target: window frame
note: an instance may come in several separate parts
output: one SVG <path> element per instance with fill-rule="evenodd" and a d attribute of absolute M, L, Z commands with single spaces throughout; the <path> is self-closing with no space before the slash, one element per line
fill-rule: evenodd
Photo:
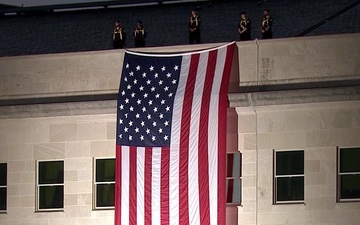
<path fill-rule="evenodd" d="M 116 167 L 116 158 L 114 157 L 94 157 L 93 160 L 93 210 L 106 210 L 115 209 L 115 204 L 112 206 L 98 207 L 97 204 L 97 185 L 102 184 L 114 184 L 115 186 L 115 175 L 114 177 L 114 181 L 98 182 L 96 181 L 97 169 L 96 171 L 97 166 L 96 165 L 96 161 L 99 160 L 111 159 L 115 160 L 115 166 Z M 113 169 L 115 170 L 117 168 L 115 168 Z M 113 194 L 115 195 L 115 193 Z M 115 196 L 114 197 L 115 200 Z"/>
<path fill-rule="evenodd" d="M 7 173 L 8 175 L 8 170 L 7 166 L 8 167 L 7 163 L 0 162 L 0 164 L 5 164 L 6 166 L 6 184 L 4 185 L 0 185 L 0 188 L 5 188 L 6 192 L 5 201 L 5 209 L 3 210 L 0 209 L 0 214 L 2 213 L 6 213 L 7 211 L 8 196 L 7 192 L 8 188 L 7 189 L 8 184 L 7 177 L 8 179 Z"/>
<path fill-rule="evenodd" d="M 277 150 L 273 149 L 273 203 L 274 205 L 287 204 L 304 204 L 305 202 L 305 150 L 299 149 L 295 149 Z M 277 161 L 276 154 L 278 152 L 294 152 L 296 151 L 302 151 L 304 154 L 304 170 L 303 174 L 283 175 L 277 175 L 276 172 Z M 304 199 L 302 200 L 294 200 L 278 201 L 277 199 L 278 197 L 277 178 L 292 178 L 295 177 L 303 177 L 304 181 Z"/>
<path fill-rule="evenodd" d="M 61 159 L 55 159 L 53 160 L 36 160 L 36 212 L 49 212 L 60 211 L 64 211 L 65 203 L 65 160 Z M 64 180 L 62 184 L 39 184 L 40 179 L 39 178 L 39 164 L 42 162 L 63 162 L 64 167 L 63 170 L 63 180 Z M 45 186 L 63 186 L 63 203 L 62 208 L 52 208 L 44 209 L 40 208 L 40 187 L 44 187 Z"/>
<path fill-rule="evenodd" d="M 342 149 L 347 149 L 358 148 L 360 152 L 360 148 L 359 146 L 345 147 L 339 147 L 338 145 L 336 155 L 337 164 L 336 162 L 336 173 L 337 171 L 336 178 L 336 185 L 337 189 L 336 194 L 336 199 L 338 203 L 349 202 L 359 202 L 360 200 L 360 196 L 359 198 L 343 199 L 341 197 L 341 190 L 342 192 L 341 185 L 341 181 L 340 177 L 343 175 L 360 175 L 360 171 L 358 172 L 347 172 L 341 173 L 340 171 L 341 167 L 340 162 L 341 164 L 341 157 L 340 153 Z"/>
<path fill-rule="evenodd" d="M 228 203 L 226 198 L 226 205 L 229 206 L 241 206 L 242 204 L 242 162 L 242 152 L 238 151 L 234 152 L 227 152 L 226 155 L 226 165 L 227 165 L 227 161 L 228 155 L 233 154 L 231 155 L 239 154 L 240 158 L 240 176 L 238 177 L 228 177 L 227 174 L 227 166 L 226 168 L 226 183 L 229 180 L 240 180 L 240 188 L 239 190 L 240 202 L 236 202 L 232 203 L 230 202 Z"/>

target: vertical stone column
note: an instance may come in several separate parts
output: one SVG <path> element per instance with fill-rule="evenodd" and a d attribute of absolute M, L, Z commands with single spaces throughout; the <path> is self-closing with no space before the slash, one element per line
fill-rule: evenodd
<path fill-rule="evenodd" d="M 256 121 L 256 116 L 255 112 L 252 107 L 243 108 L 238 107 L 236 110 L 238 117 L 238 149 L 242 154 L 242 188 L 241 192 L 242 196 L 242 204 L 238 208 L 239 215 L 238 218 L 238 225 L 256 225 L 257 203 L 257 181 L 257 162 Z"/>

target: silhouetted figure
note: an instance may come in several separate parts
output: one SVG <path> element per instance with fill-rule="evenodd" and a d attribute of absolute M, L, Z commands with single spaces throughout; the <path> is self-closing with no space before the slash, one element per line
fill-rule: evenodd
<path fill-rule="evenodd" d="M 142 24 L 142 21 L 137 21 L 137 26 L 134 30 L 133 33 L 133 38 L 135 41 L 135 47 L 145 47 L 145 39 L 147 35 L 147 33 L 145 29 Z"/>
<path fill-rule="evenodd" d="M 238 27 L 238 31 L 240 35 L 240 40 L 243 41 L 251 40 L 251 22 L 249 18 L 247 17 L 247 13 L 245 12 L 241 12 L 241 19 Z"/>
<path fill-rule="evenodd" d="M 201 21 L 199 16 L 198 15 L 196 10 L 195 9 L 191 11 L 191 15 L 189 19 L 189 43 L 192 44 L 196 43 L 197 44 L 201 43 L 200 29 Z"/>
<path fill-rule="evenodd" d="M 264 11 L 264 15 L 262 20 L 261 25 L 262 39 L 271 39 L 273 38 L 272 31 L 272 27 L 273 21 L 270 15 L 270 13 L 269 9 L 265 9 Z"/>
<path fill-rule="evenodd" d="M 113 43 L 113 47 L 116 49 L 120 48 L 124 48 L 125 46 L 126 36 L 125 29 L 121 27 L 120 21 L 116 19 L 115 24 L 112 34 Z"/>

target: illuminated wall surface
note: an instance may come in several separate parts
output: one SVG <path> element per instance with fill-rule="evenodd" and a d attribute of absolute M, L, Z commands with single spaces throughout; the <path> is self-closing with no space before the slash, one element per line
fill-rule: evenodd
<path fill-rule="evenodd" d="M 315 225 L 358 225 L 360 205 L 359 165 L 360 129 L 360 55 L 359 34 L 340 35 L 253 41 L 238 44 L 233 64 L 229 92 L 227 151 L 231 153 L 241 152 L 241 161 L 238 155 L 228 156 L 228 168 L 233 170 L 227 175 L 238 179 L 228 183 L 228 190 L 234 193 L 227 199 L 234 204 L 227 206 L 228 224 L 254 224 L 271 225 L 276 224 Z M 101 185 L 103 180 L 111 179 L 111 161 L 102 161 L 103 158 L 114 158 L 116 111 L 116 94 L 119 84 L 124 50 L 100 51 L 9 57 L 0 57 L 1 84 L 0 88 L 0 202 L 6 196 L 6 204 L 0 204 L 0 225 L 41 224 L 47 225 L 70 224 L 113 224 L 113 209 L 105 210 L 111 203 L 111 198 L 105 194 L 111 192 L 111 180 L 107 189 Z M 147 52 L 164 52 L 187 51 L 211 47 L 218 44 L 208 44 L 199 46 L 177 46 L 146 48 Z M 53 193 L 64 193 L 62 198 Z M 47 161 L 57 161 L 48 165 Z"/>

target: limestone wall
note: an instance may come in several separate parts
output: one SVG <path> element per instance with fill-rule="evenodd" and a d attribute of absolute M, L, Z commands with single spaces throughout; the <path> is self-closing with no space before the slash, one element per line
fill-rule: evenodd
<path fill-rule="evenodd" d="M 317 36 L 309 37 L 281 39 L 263 40 L 251 42 L 242 42 L 238 44 L 239 48 L 239 60 L 240 82 L 242 86 L 257 85 L 280 84 L 289 84 L 309 82 L 328 81 L 350 79 L 355 79 L 360 77 L 360 34 L 347 34 L 345 35 Z"/>
<path fill-rule="evenodd" d="M 272 84 L 284 84 L 351 79 L 360 78 L 360 34 L 346 34 L 344 35 L 321 36 L 313 37 L 264 40 L 245 42 L 237 42 L 238 51 L 234 60 L 230 85 L 232 92 L 236 91 L 240 80 L 240 86 Z M 112 93 L 116 93 L 119 85 L 124 50 L 102 51 L 56 54 L 10 57 L 0 57 L 0 99 L 10 99 L 81 95 Z M 206 44 L 202 45 L 173 46 L 141 49 L 141 51 L 152 52 L 170 52 L 195 50 L 217 46 L 220 44 Z"/>
<path fill-rule="evenodd" d="M 66 224 L 77 225 L 114 224 L 113 210 L 93 210 L 93 157 L 115 157 L 115 114 L 107 114 L 105 115 L 89 115 L 61 117 L 50 117 L 7 119 L 0 120 L 0 162 L 6 162 L 8 167 L 8 201 L 6 214 L 0 214 L 0 225 L 62 225 Z M 36 196 L 36 160 L 53 160 L 56 159 L 64 160 L 64 179 L 65 184 L 64 195 L 64 211 L 58 212 L 35 212 Z"/>
<path fill-rule="evenodd" d="M 48 107 L 47 112 L 39 113 L 34 112 L 27 117 L 19 118 L 16 111 L 7 119 L 0 119 L 0 163 L 7 163 L 8 171 L 8 188 L 7 209 L 5 214 L 0 214 L 0 225 L 63 225 L 67 224 L 76 225 L 114 225 L 114 210 L 93 210 L 94 198 L 93 181 L 94 171 L 93 158 L 115 158 L 116 109 L 113 109 L 106 114 L 92 114 L 91 108 L 84 109 L 79 113 L 83 115 L 71 115 L 57 116 L 51 116 L 59 109 Z M 64 210 L 60 212 L 36 212 L 36 160 L 57 160 L 64 160 Z M 228 109 L 228 132 L 227 143 L 228 151 L 237 151 L 237 115 L 234 109 Z M 237 215 L 229 208 L 230 219 L 237 220 Z M 96 103 L 92 103 L 95 109 Z"/>
<path fill-rule="evenodd" d="M 287 225 L 358 225 L 360 220 L 360 202 L 336 202 L 336 193 L 337 189 L 336 182 L 337 173 L 336 158 L 337 147 L 349 147 L 360 146 L 360 101 L 350 101 L 347 102 L 317 103 L 252 107 L 240 107 L 236 109 L 238 113 L 239 148 L 243 156 L 243 171 L 242 206 L 238 207 L 239 215 L 239 225 L 253 225 L 257 224 L 266 225 L 280 224 Z M 304 204 L 273 204 L 273 150 L 304 150 L 305 196 Z"/>
<path fill-rule="evenodd" d="M 32 98 L 47 97 L 70 96 L 88 95 L 112 93 L 117 93 L 122 69 L 122 65 L 124 54 L 124 50 L 109 50 L 107 51 L 100 51 L 41 55 L 10 57 L 0 57 L 0 99 L 11 99 Z M 209 44 L 197 46 L 177 46 L 157 48 L 149 48 L 143 49 L 149 52 L 174 52 L 195 50 L 217 46 L 220 44 Z"/>
<path fill-rule="evenodd" d="M 30 56 L 8 57 L 0 58 L 0 72 L 1 74 L 0 95 L 2 99 L 23 98 L 33 98 L 47 96 L 64 96 L 80 94 L 82 95 L 92 92 L 100 92 L 102 93 L 113 92 L 118 89 L 123 56 L 123 51 L 101 51 L 97 52 L 87 52 L 77 53 L 55 54 Z"/>
<path fill-rule="evenodd" d="M 359 90 L 352 86 L 352 92 L 346 89 L 339 98 L 336 89 L 283 91 L 267 93 L 261 98 L 264 92 L 236 95 L 243 87 L 256 85 L 291 84 L 360 79 L 360 34 L 341 35 L 245 42 L 237 43 L 238 49 L 233 64 L 230 90 L 235 97 L 230 99 L 232 105 L 236 106 L 237 115 L 229 111 L 228 142 L 229 151 L 239 150 L 243 153 L 242 206 L 238 207 L 238 220 L 240 225 L 271 225 L 275 224 L 302 225 L 357 225 L 360 220 L 360 203 L 336 203 L 336 147 L 360 146 L 360 111 Z M 8 209 L 6 214 L 0 214 L 0 225 L 17 225 L 30 224 L 50 225 L 69 224 L 78 225 L 113 224 L 113 210 L 92 210 L 93 157 L 114 157 L 116 108 L 115 98 L 108 101 L 80 102 L 69 102 L 50 104 L 13 105 L 0 107 L 0 162 L 8 162 Z M 20 99 L 39 99 L 51 97 L 83 96 L 90 95 L 116 93 L 119 83 L 124 50 L 104 51 L 12 57 L 0 57 L 0 101 L 5 102 Z M 305 149 L 305 204 L 283 205 L 273 205 L 272 196 L 272 160 L 273 150 Z M 65 212 L 35 213 L 35 162 L 39 159 L 65 159 Z M 217 43 L 198 46 L 179 46 L 143 49 L 149 52 L 162 52 L 185 51 L 217 46 Z M 244 98 L 247 104 L 235 104 Z M 238 126 L 234 123 L 238 118 Z"/>

